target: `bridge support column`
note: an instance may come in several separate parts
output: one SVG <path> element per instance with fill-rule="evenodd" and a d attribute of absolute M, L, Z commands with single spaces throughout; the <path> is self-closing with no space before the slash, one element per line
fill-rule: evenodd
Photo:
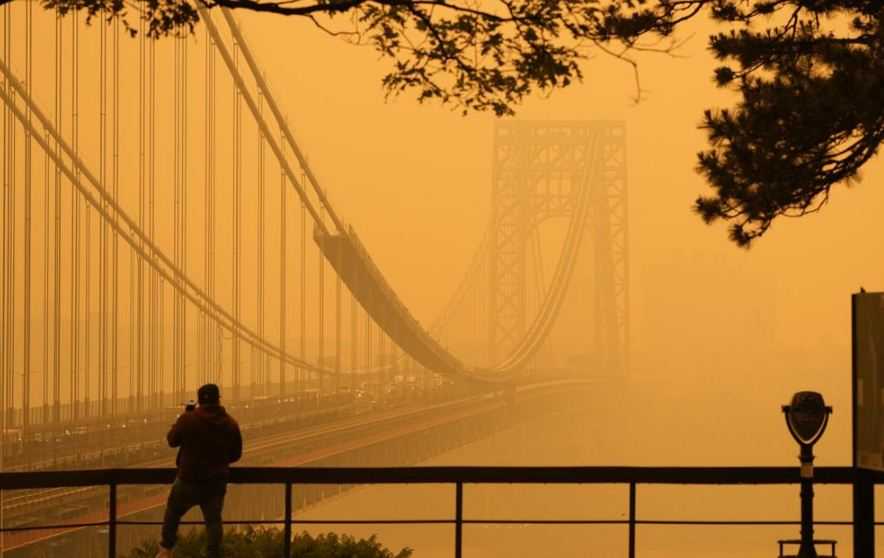
<path fill-rule="evenodd" d="M 462 558 L 462 548 L 463 504 L 463 486 L 462 482 L 456 482 L 455 507 L 455 558 Z"/>
<path fill-rule="evenodd" d="M 857 468 L 853 488 L 853 534 L 854 558 L 875 558 L 875 526 L 874 483 L 869 472 Z"/>
<path fill-rule="evenodd" d="M 527 289 L 527 249 L 530 230 L 531 196 L 534 186 L 529 180 L 532 157 L 532 145 L 518 128 L 498 125 L 495 129 L 493 170 L 492 175 L 492 213 L 490 237 L 489 288 L 489 364 L 493 365 L 502 357 L 506 350 L 512 348 L 524 334 L 526 323 Z"/>
<path fill-rule="evenodd" d="M 285 485 L 284 531 L 283 548 L 283 558 L 291 558 L 292 527 L 292 515 L 293 511 L 292 504 L 292 482 L 286 482 Z"/>
<path fill-rule="evenodd" d="M 584 272 L 576 273 L 571 291 L 581 290 L 581 297 L 566 297 L 565 308 L 570 328 L 576 319 L 587 326 L 579 331 L 588 338 L 573 340 L 569 347 L 588 347 L 587 354 L 564 355 L 565 361 L 557 364 L 569 364 L 610 374 L 621 374 L 628 368 L 629 304 L 628 236 L 625 134 L 624 124 L 617 122 L 576 121 L 572 122 L 545 121 L 499 123 L 495 130 L 492 178 L 492 213 L 489 254 L 488 346 L 490 367 L 498 364 L 524 337 L 529 315 L 529 293 L 547 289 L 542 262 L 529 260 L 529 246 L 542 253 L 543 248 L 537 238 L 539 226 L 547 220 L 576 217 L 581 193 L 588 192 L 589 218 L 576 261 Z M 530 265 L 540 268 L 529 274 Z"/>

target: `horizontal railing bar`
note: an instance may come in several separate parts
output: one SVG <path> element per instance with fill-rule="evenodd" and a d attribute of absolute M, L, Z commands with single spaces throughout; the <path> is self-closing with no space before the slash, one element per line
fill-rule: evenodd
<path fill-rule="evenodd" d="M 277 520 L 223 520 L 223 525 L 269 525 L 284 524 L 284 519 Z M 118 520 L 116 525 L 125 526 L 152 526 L 163 525 L 162 521 L 154 520 L 156 521 Z M 179 525 L 205 525 L 204 521 L 192 520 L 187 521 L 179 521 Z"/>
<path fill-rule="evenodd" d="M 800 480 L 799 467 L 415 467 L 393 468 L 322 468 L 243 467 L 231 469 L 229 482 L 239 484 L 450 484 L 458 482 L 469 484 L 676 484 L 697 485 L 798 484 Z M 0 489 L 46 488 L 103 485 L 137 485 L 170 484 L 175 478 L 176 470 L 172 468 L 128 468 L 116 469 L 71 471 L 11 472 L 0 473 Z M 816 467 L 814 481 L 818 484 L 852 484 L 857 470 L 849 467 Z M 876 485 L 884 482 L 884 472 L 866 471 Z"/>
<path fill-rule="evenodd" d="M 291 521 L 293 525 L 304 524 L 330 524 L 334 523 L 345 524 L 407 524 L 411 523 L 416 524 L 453 524 L 456 520 L 438 519 L 417 519 L 413 520 L 381 519 L 351 520 L 346 519 L 340 520 L 303 520 L 299 519 Z M 284 525 L 285 521 L 281 519 L 279 520 L 263 520 L 253 521 L 243 520 L 231 521 L 223 520 L 224 525 Z M 164 524 L 162 521 L 117 521 L 118 525 L 140 526 L 151 525 L 155 526 Z M 182 521 L 179 525 L 204 525 L 203 521 Z"/>
<path fill-rule="evenodd" d="M 654 525 L 708 525 L 713 526 L 717 525 L 726 526 L 730 525 L 735 526 L 739 526 L 743 525 L 747 526 L 782 525 L 801 525 L 801 520 L 636 520 L 635 524 Z M 825 525 L 844 526 L 853 524 L 853 521 L 814 521 L 814 525 Z"/>
<path fill-rule="evenodd" d="M 630 521 L 626 519 L 463 519 L 462 524 L 487 525 L 626 525 Z M 665 520 L 650 519 L 634 521 L 637 525 L 690 525 L 730 526 L 801 525 L 800 520 Z M 455 524 L 455 519 L 315 519 L 311 520 L 297 519 L 292 524 L 320 525 L 333 524 L 347 525 L 384 524 Z M 108 522 L 0 528 L 0 532 L 14 532 L 59 529 L 67 529 L 108 526 Z M 281 520 L 225 520 L 224 525 L 282 525 L 286 521 Z M 122 520 L 117 522 L 117 526 L 161 526 L 163 521 L 130 521 Z M 845 526 L 852 525 L 852 521 L 836 521 L 815 521 L 814 525 Z M 181 521 L 180 525 L 204 525 L 203 521 Z M 884 525 L 884 522 L 875 522 L 877 526 Z"/>
<path fill-rule="evenodd" d="M 105 521 L 101 522 L 77 523 L 68 524 L 26 526 L 16 527 L 4 527 L 0 528 L 0 532 L 21 532 L 43 530 L 68 529 L 77 529 L 91 527 L 105 527 L 109 525 L 109 521 Z"/>
<path fill-rule="evenodd" d="M 756 525 L 760 526 L 767 525 L 801 525 L 801 520 L 662 520 L 651 519 L 647 520 L 635 520 L 634 524 L 659 525 Z M 630 524 L 629 519 L 616 519 L 612 520 L 598 519 L 587 520 L 569 519 L 536 520 L 528 519 L 494 519 L 468 520 L 464 519 L 462 523 L 483 524 Z M 815 521 L 815 525 L 852 525 L 851 521 Z"/>
<path fill-rule="evenodd" d="M 588 524 L 597 524 L 628 523 L 624 520 L 521 520 L 462 520 L 461 524 Z M 455 524 L 457 521 L 453 519 L 449 520 L 386 520 L 382 521 L 366 520 L 301 520 L 293 521 L 293 525 L 304 524 L 385 524 L 408 523 L 441 524 Z"/>

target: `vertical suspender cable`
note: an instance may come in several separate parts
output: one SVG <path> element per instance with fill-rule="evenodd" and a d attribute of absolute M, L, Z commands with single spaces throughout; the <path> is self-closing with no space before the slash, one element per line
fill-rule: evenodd
<path fill-rule="evenodd" d="M 53 201 L 54 206 L 53 279 L 53 384 L 53 421 L 56 425 L 61 421 L 60 342 L 61 333 L 60 298 L 61 253 L 60 249 L 61 241 L 61 171 L 56 164 L 54 184 L 55 195 Z M 63 51 L 62 44 L 63 36 L 62 17 L 58 11 L 56 15 L 55 44 L 56 48 L 55 57 L 55 128 L 59 130 L 61 126 L 62 110 L 63 69 L 62 60 Z M 56 141 L 55 151 L 60 150 L 60 143 Z"/>
<path fill-rule="evenodd" d="M 341 353 L 342 345 L 342 289 L 342 281 L 340 275 L 337 275 L 335 290 L 335 378 L 334 383 L 335 391 L 338 391 L 341 385 L 341 379 L 342 357 Z"/>
<path fill-rule="evenodd" d="M 4 107 L 3 114 L 2 156 L 3 180 L 1 223 L 2 233 L 2 242 L 0 242 L 2 273 L 0 289 L 0 412 L 2 416 L 0 420 L 0 425 L 5 433 L 7 426 L 9 402 L 7 398 L 6 384 L 7 380 L 7 368 L 6 351 L 8 339 L 7 332 L 7 305 L 11 302 L 7 298 L 7 282 L 9 275 L 9 262 L 7 256 L 8 215 L 7 204 L 7 181 L 8 175 L 6 151 L 6 145 L 9 140 L 9 126 L 11 122 L 8 108 Z M 6 23 L 9 18 L 9 4 L 2 7 L 2 24 L 4 32 L 8 29 Z M 2 49 L 4 60 L 8 59 L 7 45 L 8 41 L 4 34 Z M 8 78 L 4 78 L 2 86 L 4 91 L 8 91 Z M 0 461 L 3 460 L 5 449 L 0 446 Z"/>
<path fill-rule="evenodd" d="M 32 159 L 30 126 L 25 131 L 24 146 L 24 186 L 25 190 L 24 209 L 24 247 L 23 251 L 24 259 L 23 297 L 24 309 L 23 335 L 24 345 L 23 357 L 22 404 L 22 429 L 26 435 L 30 427 L 31 355 L 31 255 L 32 244 L 31 237 L 32 215 Z M 25 71 L 27 92 L 31 95 L 33 78 L 32 59 L 32 23 L 33 9 L 32 2 L 28 2 L 25 11 Z M 26 111 L 26 117 L 30 125 L 31 121 L 31 111 L 29 105 Z"/>
<path fill-rule="evenodd" d="M 301 207 L 301 233 L 300 238 L 301 244 L 300 248 L 301 252 L 300 303 L 300 360 L 305 361 L 307 357 L 306 352 L 306 330 L 307 326 L 306 313 L 306 266 L 307 262 L 306 253 L 307 215 L 306 206 L 302 200 Z M 302 382 L 307 380 L 305 371 L 299 369 L 297 377 L 297 383 L 296 390 L 303 390 Z"/>
<path fill-rule="evenodd" d="M 165 386 L 166 377 L 165 372 L 166 357 L 165 354 L 165 343 L 166 339 L 165 332 L 165 281 L 162 277 L 158 277 L 158 300 L 157 309 L 158 345 L 157 351 L 158 375 L 161 385 Z M 173 397 L 177 396 L 174 390 L 169 393 Z"/>
<path fill-rule="evenodd" d="M 386 388 L 389 384 L 390 380 L 388 371 L 386 368 L 386 354 L 385 356 L 386 343 L 385 345 L 386 337 L 384 330 L 380 326 L 377 328 L 378 338 L 377 349 L 378 353 L 376 357 L 380 371 L 381 383 Z"/>
<path fill-rule="evenodd" d="M 365 312 L 365 371 L 370 374 L 373 367 L 372 364 L 372 352 L 371 348 L 372 344 L 372 328 L 371 317 L 366 307 Z M 368 377 L 369 381 L 374 382 L 374 378 Z M 377 398 L 379 394 L 376 390 L 374 394 Z"/>
<path fill-rule="evenodd" d="M 351 327 L 350 340 L 351 351 L 350 368 L 350 385 L 352 391 L 356 389 L 356 381 L 355 372 L 358 367 L 358 317 L 357 313 L 358 309 L 358 304 L 355 296 L 351 291 L 350 302 L 350 323 Z"/>
<path fill-rule="evenodd" d="M 175 210 L 175 236 L 176 264 L 179 270 L 183 268 L 184 262 L 184 206 L 185 156 L 183 114 L 185 103 L 184 82 L 182 77 L 186 70 L 182 68 L 184 57 L 183 53 L 184 41 L 182 37 L 176 37 L 175 44 L 174 82 L 176 86 L 175 99 L 175 153 L 176 175 Z M 184 376 L 185 363 L 184 352 L 185 325 L 183 308 L 184 300 L 180 293 L 176 289 L 175 296 L 175 343 L 174 348 L 175 362 L 174 371 L 175 377 L 176 393 L 179 400 L 185 397 Z M 183 278 L 179 276 L 174 279 L 180 284 Z"/>
<path fill-rule="evenodd" d="M 265 206 L 265 184 L 264 137 L 259 127 L 258 134 L 257 157 L 258 199 L 257 264 L 257 328 L 259 337 L 264 338 L 265 329 L 264 302 L 264 260 Z M 261 395 L 265 395 L 265 368 L 266 356 L 263 351 L 258 351 L 257 370 L 253 374 L 257 373 L 258 383 L 257 388 Z M 263 117 L 263 96 L 259 91 L 258 100 L 259 111 Z M 252 396 L 258 395 L 258 391 L 253 390 Z"/>
<path fill-rule="evenodd" d="M 10 292 L 14 274 L 14 253 L 11 249 L 11 236 L 14 231 L 14 212 L 11 206 L 11 167 L 13 160 L 9 155 L 14 133 L 14 127 L 9 108 L 3 110 L 3 205 L 2 210 L 3 224 L 3 251 L 2 320 L 2 346 L 0 346 L 0 359 L 2 359 L 2 371 L 0 371 L 0 400 L 2 400 L 2 427 L 5 433 L 14 409 L 14 405 L 9 387 L 12 370 L 10 363 L 9 354 L 14 351 L 14 335 L 11 330 L 13 326 L 10 313 L 14 314 L 14 299 Z M 3 51 L 4 60 L 9 60 L 11 53 L 11 11 L 8 3 L 3 9 L 3 28 L 4 32 Z M 8 78 L 3 83 L 4 90 L 8 90 Z M 4 448 L 0 448 L 0 460 L 5 452 Z"/>
<path fill-rule="evenodd" d="M 84 324 L 83 346 L 84 350 L 83 357 L 83 375 L 82 416 L 89 417 L 91 400 L 90 394 L 91 388 L 91 322 L 90 318 L 91 312 L 91 243 L 92 237 L 91 214 L 91 208 L 89 204 L 85 204 L 84 211 L 85 218 L 84 227 L 85 236 L 84 247 L 84 308 L 83 312 Z"/>
<path fill-rule="evenodd" d="M 119 388 L 118 384 L 119 348 L 118 336 L 119 332 L 119 238 L 115 233 L 112 237 L 112 309 L 113 313 L 112 326 L 112 349 L 111 353 L 112 365 L 110 372 L 111 388 L 111 415 L 116 416 L 119 394 Z M 113 23 L 113 52 L 114 74 L 112 100 L 113 121 L 112 138 L 112 165 L 113 199 L 114 203 L 119 203 L 119 137 L 121 116 L 119 107 L 120 67 L 119 32 L 119 19 L 115 19 Z M 115 226 L 119 224 L 119 218 L 115 212 Z"/>
<path fill-rule="evenodd" d="M 108 380 L 108 363 L 109 341 L 108 312 L 109 308 L 108 299 L 108 247 L 109 225 L 105 220 L 101 220 L 100 226 L 99 259 L 99 358 L 98 397 L 99 415 L 103 417 L 107 414 Z M 107 25 L 101 25 L 99 31 L 99 170 L 100 182 L 103 186 L 107 184 L 107 78 Z M 107 210 L 107 202 L 102 202 L 103 208 Z"/>
<path fill-rule="evenodd" d="M 207 86 L 207 74 L 203 74 L 203 82 L 206 87 L 203 91 L 204 121 L 202 144 L 204 149 L 203 154 L 203 196 L 202 201 L 203 219 L 203 243 L 201 247 L 202 259 L 202 267 L 204 278 L 204 288 L 207 284 L 207 245 L 205 235 L 207 231 L 207 196 L 208 168 L 209 164 L 207 148 L 208 128 L 207 114 L 208 108 L 207 99 L 208 95 Z M 194 358 L 194 366 L 196 370 L 196 385 L 201 385 L 207 382 L 205 375 L 208 369 L 206 365 L 207 349 L 206 313 L 197 308 L 196 319 L 197 353 Z M 208 44 L 204 53 L 203 62 L 204 68 L 206 70 L 208 54 Z"/>
<path fill-rule="evenodd" d="M 181 44 L 181 62 L 180 66 L 181 94 L 181 137 L 180 142 L 181 150 L 181 237 L 180 241 L 181 249 L 181 269 L 183 274 L 187 275 L 187 205 L 188 183 L 187 179 L 188 173 L 188 128 L 187 124 L 188 118 L 188 47 L 187 36 L 180 38 Z M 183 294 L 179 293 L 181 319 L 180 340 L 181 384 L 182 398 L 187 390 L 187 304 Z"/>
<path fill-rule="evenodd" d="M 139 396 L 140 386 L 138 380 L 137 343 L 137 333 L 138 329 L 137 318 L 137 280 L 138 258 L 134 250 L 129 250 L 129 257 L 128 289 L 129 309 L 127 320 L 129 328 L 128 361 L 129 359 L 128 382 L 127 413 L 131 414 L 140 410 L 140 403 Z M 138 185 L 136 185 L 136 194 L 138 191 Z M 138 170 L 140 180 L 140 166 Z"/>
<path fill-rule="evenodd" d="M 50 181 L 50 159 L 48 155 L 44 157 L 44 201 L 43 224 L 43 267 L 44 271 L 43 286 L 43 340 L 42 379 L 42 408 L 41 425 L 45 428 L 49 421 L 50 353 L 51 349 L 50 330 L 49 332 L 50 316 L 49 306 L 50 300 L 50 291 L 49 286 L 51 274 L 50 269 Z M 46 144 L 50 146 L 50 137 L 47 130 L 46 135 Z"/>
<path fill-rule="evenodd" d="M 479 339 L 480 330 L 479 321 L 480 296 L 479 291 L 478 284 L 480 284 L 483 277 L 480 270 L 478 278 L 476 277 L 471 278 L 472 286 L 470 290 L 471 298 L 470 306 L 468 310 L 471 314 L 470 319 L 472 328 L 470 339 Z M 481 356 L 477 353 L 474 357 L 478 360 Z"/>
<path fill-rule="evenodd" d="M 6 389 L 6 401 L 8 413 L 7 425 L 12 427 L 15 423 L 15 367 L 16 329 L 16 226 L 15 173 L 15 124 L 12 115 L 7 111 L 8 122 L 7 126 L 6 149 L 7 191 L 8 195 L 6 223 L 9 229 L 7 240 L 8 244 L 6 257 L 9 261 L 7 287 L 7 345 L 6 350 L 7 364 Z M 10 8 L 5 21 L 6 32 L 5 37 L 7 42 L 6 59 L 11 59 L 13 54 L 11 38 L 12 34 L 12 12 Z"/>
<path fill-rule="evenodd" d="M 136 260 L 135 250 L 129 251 L 129 272 L 127 275 L 129 285 L 128 292 L 128 298 L 129 306 L 127 318 L 129 339 L 127 352 L 129 365 L 128 366 L 128 395 L 126 399 L 126 409 L 125 413 L 133 413 L 136 408 L 136 400 L 135 395 L 136 389 L 135 368 L 135 345 L 136 325 L 134 320 L 136 303 L 135 298 L 136 266 Z"/>
<path fill-rule="evenodd" d="M 210 148 L 208 160 L 211 179 L 210 183 L 208 208 L 209 222 L 208 240 L 210 244 L 208 250 L 209 261 L 208 278 L 208 288 L 209 296 L 214 299 L 215 295 L 216 222 L 216 132 L 215 107 L 216 103 L 215 82 L 215 46 L 207 31 L 207 46 L 209 47 L 208 76 L 207 80 L 209 91 L 208 107 L 209 107 L 208 121 L 211 125 L 208 141 Z M 221 345 L 219 337 L 222 331 L 214 322 L 209 322 L 209 337 L 210 379 L 219 384 L 221 383 L 220 369 L 221 363 L 218 355 L 221 349 Z"/>
<path fill-rule="evenodd" d="M 185 111 L 186 105 L 185 78 L 186 74 L 185 59 L 185 53 L 186 43 L 184 37 L 177 37 L 176 42 L 175 81 L 177 85 L 175 126 L 176 130 L 177 181 L 178 188 L 176 202 L 177 217 L 176 226 L 176 236 L 178 259 L 178 267 L 183 270 L 185 266 L 185 206 L 186 178 Z M 185 303 L 183 296 L 176 290 L 176 337 L 175 352 L 177 360 L 175 371 L 178 396 L 182 400 L 185 396 L 185 371 L 186 367 L 185 346 L 186 330 Z M 184 278 L 176 276 L 176 283 L 180 283 Z"/>
<path fill-rule="evenodd" d="M 210 150 L 210 115 L 211 111 L 210 102 L 210 72 L 211 40 L 207 29 L 204 33 L 205 47 L 204 70 L 204 136 L 203 140 L 204 148 L 204 173 L 203 206 L 204 221 L 203 234 L 203 271 L 207 291 L 209 287 L 209 259 L 210 245 L 209 206 L 211 173 Z M 202 312 L 200 316 L 200 326 L 202 331 L 201 348 L 201 360 L 200 383 L 205 383 L 209 381 L 209 347 L 210 343 L 209 326 L 207 314 Z"/>
<path fill-rule="evenodd" d="M 145 230 L 144 207 L 146 168 L 145 113 L 146 57 L 144 31 L 144 20 L 139 18 L 139 42 L 138 115 L 138 192 L 137 209 L 139 228 Z M 137 296 L 136 319 L 136 373 L 138 408 L 139 413 L 143 410 L 144 386 L 144 310 L 143 292 L 144 272 L 142 259 L 138 257 L 137 262 L 137 283 L 136 288 Z M 144 249 L 143 240 L 139 240 L 139 248 Z"/>
<path fill-rule="evenodd" d="M 205 129 L 204 146 L 205 150 L 204 173 L 204 255 L 203 260 L 206 289 L 210 294 L 212 290 L 211 269 L 212 232 L 211 221 L 212 172 L 213 168 L 211 139 L 212 135 L 212 98 L 211 75 L 212 41 L 207 29 L 204 34 L 205 46 Z M 202 313 L 201 322 L 203 331 L 202 350 L 202 364 L 201 383 L 211 381 L 213 368 L 211 361 L 212 349 L 212 338 L 209 320 L 206 313 Z"/>
<path fill-rule="evenodd" d="M 82 416 L 90 417 L 91 365 L 91 279 L 92 274 L 91 259 L 92 230 L 90 205 L 86 203 L 84 210 L 85 214 L 84 229 L 85 234 L 84 247 L 84 296 L 83 315 L 84 319 L 83 358 L 83 377 Z"/>
<path fill-rule="evenodd" d="M 16 180 L 15 171 L 16 154 L 15 139 L 15 124 L 11 111 L 6 111 L 8 120 L 5 146 L 7 159 L 6 167 L 7 173 L 7 190 L 8 194 L 6 223 L 9 229 L 6 258 L 8 263 L 9 276 L 7 280 L 7 345 L 4 353 L 7 358 L 6 395 L 6 403 L 8 407 L 8 426 L 15 425 L 15 384 L 16 315 L 15 311 L 17 298 L 16 287 L 16 213 L 15 184 Z M 6 22 L 6 55 L 5 59 L 11 60 L 13 54 L 12 41 L 12 14 L 11 9 L 7 12 Z"/>
<path fill-rule="evenodd" d="M 391 358 L 390 365 L 391 369 L 391 373 L 394 377 L 399 374 L 400 370 L 400 366 L 399 353 L 400 348 L 391 340 L 391 347 L 390 352 Z M 403 378 L 406 380 L 410 380 L 407 376 L 403 374 Z M 408 396 L 411 397 L 411 394 Z"/>
<path fill-rule="evenodd" d="M 173 142 L 173 260 L 177 269 L 180 269 L 181 260 L 180 255 L 180 187 L 181 151 L 179 141 L 180 128 L 179 123 L 180 93 L 179 70 L 178 66 L 180 62 L 180 38 L 175 36 L 173 54 L 173 120 L 172 124 Z M 173 394 L 177 400 L 181 400 L 180 377 L 179 344 L 180 335 L 179 310 L 180 299 L 176 290 L 172 295 L 173 299 L 172 326 L 172 372 L 173 376 L 172 385 Z M 174 279 L 176 283 L 180 278 L 176 275 Z"/>
<path fill-rule="evenodd" d="M 91 289 L 92 265 L 91 261 L 92 251 L 92 237 L 91 206 L 87 203 L 84 210 L 85 214 L 84 230 L 85 234 L 84 249 L 84 299 L 83 314 L 84 318 L 83 367 L 83 395 L 82 399 L 83 409 L 82 414 L 85 418 L 90 416 L 91 393 L 91 378 L 92 374 L 91 367 L 91 323 Z"/>
<path fill-rule="evenodd" d="M 0 315 L 0 360 L 5 358 L 6 338 L 6 309 L 7 305 L 6 294 L 7 262 L 5 257 L 7 225 L 6 219 L 5 192 L 4 188 L 2 221 L 2 232 L 0 236 L 2 240 L 2 251 L 0 263 L 2 267 L 2 277 L 0 277 Z M 7 408 L 10 404 L 6 397 L 5 384 L 6 378 L 5 359 L 0 369 L 0 414 L 0 432 L 6 433 L 8 417 Z M 3 134 L 2 139 L 4 148 L 2 160 L 4 180 L 6 175 L 5 145 L 8 139 L 9 108 L 3 108 Z M 4 493 L 0 489 L 0 527 L 5 526 L 4 507 Z M 0 471 L 3 471 L 5 459 L 6 445 L 1 445 L 0 450 Z M 4 32 L 6 28 L 5 23 L 9 16 L 9 8 L 8 3 L 3 9 L 3 16 Z M 0 548 L 5 548 L 5 533 L 0 530 Z M 4 60 L 7 60 L 6 41 L 4 38 L 3 49 Z M 5 94 L 7 92 L 8 82 L 5 78 L 2 85 Z"/>
<path fill-rule="evenodd" d="M 241 106 L 239 89 L 233 83 L 234 101 L 233 121 L 234 127 L 233 135 L 234 149 L 233 165 L 234 171 L 233 175 L 234 197 L 234 273 L 233 282 L 234 316 L 237 321 L 241 320 L 240 298 L 241 294 L 240 269 L 241 241 L 241 192 L 240 188 L 241 176 Z M 235 401 L 241 400 L 240 385 L 240 346 L 239 337 L 235 331 L 233 337 L 233 358 L 232 369 L 234 396 Z M 233 47 L 235 64 L 238 68 L 239 50 L 239 44 L 235 41 Z"/>
<path fill-rule="evenodd" d="M 156 97 L 156 41 L 152 40 L 148 42 L 148 99 L 147 103 L 148 121 L 148 152 L 149 156 L 148 177 L 148 211 L 149 229 L 148 234 L 152 245 L 155 241 L 155 185 L 156 163 L 156 126 L 155 119 Z M 155 400 L 154 407 L 163 407 L 164 385 L 160 378 L 160 366 L 158 360 L 158 352 L 159 337 L 164 334 L 158 325 L 158 317 L 160 309 L 158 302 L 158 277 L 156 271 L 151 269 L 149 275 L 149 341 L 148 372 Z M 151 251 L 152 256 L 156 255 Z"/>
<path fill-rule="evenodd" d="M 177 164 L 176 221 L 177 265 L 180 270 L 184 260 L 183 252 L 184 182 L 184 170 L 183 119 L 184 96 L 182 76 L 183 44 L 182 37 L 177 37 L 175 43 L 176 48 L 175 75 L 174 80 L 178 87 L 175 101 L 176 105 L 175 124 L 176 130 L 176 160 Z M 184 331 L 185 327 L 182 308 L 183 300 L 180 294 L 176 291 L 175 297 L 176 301 L 176 326 L 175 353 L 177 361 L 175 373 L 178 396 L 179 400 L 185 397 L 183 381 L 183 373 L 185 365 L 183 351 Z M 182 277 L 176 277 L 176 283 L 180 283 Z"/>
<path fill-rule="evenodd" d="M 322 251 L 318 249 L 317 254 L 318 262 L 318 327 L 317 364 L 321 367 L 325 368 L 325 348 L 324 344 L 325 338 L 325 318 L 324 314 L 325 298 L 325 282 L 324 278 L 325 266 L 325 260 Z M 319 383 L 319 391 L 322 395 L 326 387 L 324 375 L 319 375 L 318 379 Z M 324 206 L 320 204 L 319 209 L 320 220 L 324 220 Z"/>
<path fill-rule="evenodd" d="M 342 354 L 341 356 L 342 344 L 342 280 L 340 275 L 336 273 L 335 294 L 335 375 L 334 382 L 335 392 L 339 391 L 341 383 Z M 339 269 L 341 266 L 341 252 L 337 251 L 337 262 Z"/>
<path fill-rule="evenodd" d="M 79 408 L 78 403 L 80 351 L 79 331 L 80 327 L 80 232 L 81 202 L 79 193 L 72 193 L 72 210 L 71 259 L 71 321 L 70 373 L 69 386 L 69 403 L 72 421 L 77 420 Z M 76 11 L 71 16 L 72 27 L 71 46 L 72 113 L 72 147 L 75 155 L 79 156 L 79 40 L 78 15 Z M 75 176 L 79 181 L 80 171 L 75 169 Z"/>
<path fill-rule="evenodd" d="M 184 207 L 186 162 L 185 161 L 184 119 L 185 95 L 183 76 L 187 70 L 183 68 L 185 43 L 182 37 L 177 37 L 175 41 L 174 58 L 174 78 L 175 89 L 174 102 L 175 106 L 174 115 L 175 181 L 174 206 L 175 218 L 174 223 L 175 257 L 176 265 L 180 271 L 184 265 L 184 221 L 185 211 Z M 186 334 L 183 297 L 177 290 L 174 294 L 174 320 L 173 371 L 176 396 L 179 400 L 185 396 L 185 371 L 184 341 Z M 180 275 L 175 277 L 176 283 L 180 283 L 183 279 Z"/>
<path fill-rule="evenodd" d="M 493 302 L 490 297 L 487 289 L 483 295 L 479 299 L 479 320 L 482 320 L 481 325 L 481 330 L 477 331 L 477 339 L 481 339 L 480 333 L 488 330 L 489 326 L 487 322 L 489 315 L 489 307 Z M 482 264 L 479 288 L 486 289 L 489 285 L 489 279 L 491 271 L 491 264 L 489 256 L 482 258 Z M 483 353 L 488 367 L 493 366 L 490 357 L 490 347 L 486 344 Z"/>
<path fill-rule="evenodd" d="M 283 353 L 287 352 L 286 339 L 286 281 L 287 259 L 286 249 L 287 231 L 287 211 L 286 176 L 284 170 L 280 164 L 280 253 L 279 257 L 280 273 L 280 286 L 279 297 L 280 313 L 279 318 L 280 348 Z M 286 393 L 286 365 L 284 360 L 280 358 L 279 369 L 279 394 L 283 397 Z M 284 154 L 284 142 L 280 141 L 282 148 Z"/>

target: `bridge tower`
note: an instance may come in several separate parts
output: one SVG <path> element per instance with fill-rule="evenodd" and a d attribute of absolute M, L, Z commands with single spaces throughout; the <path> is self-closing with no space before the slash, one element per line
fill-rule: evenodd
<path fill-rule="evenodd" d="M 595 121 L 511 121 L 499 123 L 495 129 L 492 177 L 492 215 L 490 239 L 488 326 L 489 359 L 492 365 L 507 354 L 525 334 L 528 324 L 530 253 L 541 223 L 556 217 L 572 218 L 581 189 L 590 188 L 590 209 L 577 261 L 589 261 L 589 272 L 575 275 L 567 300 L 586 299 L 592 310 L 585 318 L 590 333 L 584 344 L 593 361 L 606 374 L 620 374 L 628 369 L 629 321 L 628 219 L 625 138 L 625 125 L 621 122 Z"/>

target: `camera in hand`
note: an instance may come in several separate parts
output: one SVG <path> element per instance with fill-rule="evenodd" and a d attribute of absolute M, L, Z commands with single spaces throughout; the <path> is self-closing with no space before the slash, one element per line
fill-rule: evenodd
<path fill-rule="evenodd" d="M 185 411 L 187 412 L 194 411 L 196 407 L 196 406 L 195 402 L 191 400 L 185 404 Z"/>

